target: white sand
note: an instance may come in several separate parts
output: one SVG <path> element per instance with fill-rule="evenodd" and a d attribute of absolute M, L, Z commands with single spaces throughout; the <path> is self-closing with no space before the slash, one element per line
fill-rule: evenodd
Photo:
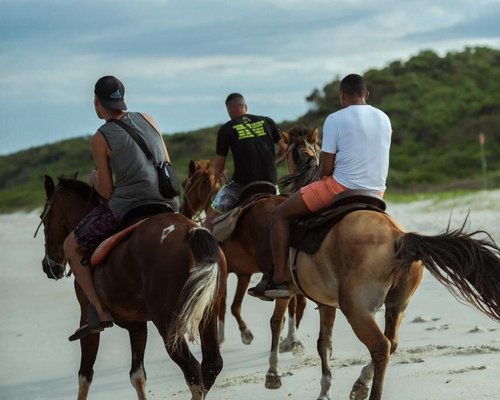
<path fill-rule="evenodd" d="M 32 239 L 38 220 L 38 213 L 0 215 L 0 400 L 75 399 L 77 391 L 77 375 L 80 353 L 79 344 L 67 342 L 67 338 L 78 325 L 78 307 L 73 292 L 73 278 L 53 282 L 42 273 L 43 233 Z M 427 399 L 500 399 L 500 325 L 473 309 L 460 303 L 430 275 L 426 274 L 407 311 L 400 333 L 400 347 L 392 359 L 385 380 L 384 399 L 422 400 Z M 289 353 L 283 354 L 280 361 L 283 385 L 280 390 L 266 390 L 264 386 L 270 340 L 269 321 L 273 305 L 247 296 L 244 302 L 244 317 L 256 337 L 250 346 L 242 345 L 235 321 L 230 314 L 226 318 L 226 341 L 222 348 L 224 368 L 207 398 L 216 400 L 251 399 L 316 399 L 319 393 L 321 376 L 316 347 L 319 319 L 313 304 L 309 302 L 298 334 L 306 349 L 303 357 L 296 357 Z M 482 228 L 491 233 L 495 240 L 500 241 L 500 191 L 495 191 L 443 202 L 423 201 L 405 205 L 389 204 L 388 212 L 408 229 L 428 234 L 436 234 L 444 230 L 453 207 L 452 226 L 458 227 L 470 208 L 470 229 Z M 129 382 L 130 352 L 127 332 L 116 327 L 101 335 L 101 344 L 89 400 L 119 400 L 137 398 Z M 342 314 L 338 313 L 334 334 L 334 346 L 332 399 L 346 399 L 362 367 L 368 360 L 368 352 L 354 335 Z M 149 399 L 190 399 L 180 370 L 169 358 L 155 329 L 151 323 L 145 359 L 148 382 Z M 235 277 L 230 275 L 229 291 L 231 298 L 235 285 Z M 194 344 L 193 352 L 199 360 L 200 352 Z M 382 323 L 384 314 L 380 312 L 377 320 Z M 257 274 L 252 281 L 260 279 Z"/>

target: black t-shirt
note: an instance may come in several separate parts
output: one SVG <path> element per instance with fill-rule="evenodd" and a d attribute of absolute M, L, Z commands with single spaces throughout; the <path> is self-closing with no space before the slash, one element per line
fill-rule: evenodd
<path fill-rule="evenodd" d="M 222 156 L 226 157 L 230 148 L 231 150 L 234 163 L 234 168 L 233 181 L 244 185 L 252 182 L 261 180 L 276 183 L 277 178 L 276 167 L 274 163 L 275 157 L 275 149 L 274 144 L 280 140 L 279 128 L 273 120 L 264 116 L 258 116 L 248 114 L 231 120 L 222 126 L 218 131 L 217 138 L 216 154 Z"/>

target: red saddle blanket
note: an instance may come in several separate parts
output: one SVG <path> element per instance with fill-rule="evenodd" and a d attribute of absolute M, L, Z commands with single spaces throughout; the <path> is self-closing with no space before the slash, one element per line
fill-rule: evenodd
<path fill-rule="evenodd" d="M 93 253 L 91 259 L 91 265 L 94 266 L 103 262 L 114 247 L 125 238 L 129 236 L 139 225 L 149 218 L 144 218 L 136 223 L 122 230 L 108 238 L 103 241 L 96 249 Z"/>

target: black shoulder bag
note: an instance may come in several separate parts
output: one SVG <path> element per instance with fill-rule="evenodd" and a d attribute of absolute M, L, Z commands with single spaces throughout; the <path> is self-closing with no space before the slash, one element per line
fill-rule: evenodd
<path fill-rule="evenodd" d="M 115 119 L 109 119 L 108 122 L 113 122 L 117 124 L 126 131 L 141 149 L 149 160 L 152 162 L 158 174 L 158 180 L 159 190 L 162 196 L 166 198 L 172 198 L 178 196 L 180 193 L 180 186 L 171 164 L 167 161 L 157 162 L 143 139 L 135 130 L 135 129 L 122 121 Z"/>

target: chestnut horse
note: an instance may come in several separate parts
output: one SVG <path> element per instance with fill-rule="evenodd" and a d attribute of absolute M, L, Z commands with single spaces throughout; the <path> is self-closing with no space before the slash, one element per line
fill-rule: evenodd
<path fill-rule="evenodd" d="M 241 315 L 242 302 L 250 281 L 252 274 L 266 272 L 270 266 L 271 254 L 269 238 L 269 225 L 272 208 L 267 206 L 261 210 L 253 206 L 239 224 L 235 234 L 223 243 L 223 247 L 228 263 L 228 271 L 237 274 L 237 286 L 231 307 L 231 311 L 238 324 L 243 344 L 250 344 L 253 339 L 253 334 L 246 324 Z M 212 198 L 219 188 L 215 184 L 213 168 L 209 160 L 194 161 L 190 160 L 188 177 L 183 183 L 184 190 L 181 211 L 188 217 L 198 214 L 210 207 Z M 280 314 L 283 307 L 289 311 L 288 334 L 280 345 L 281 351 L 292 351 L 298 354 L 304 349 L 297 337 L 296 332 L 302 318 L 306 303 L 304 295 L 299 294 L 289 300 L 281 300 L 276 303 L 275 313 Z M 224 331 L 225 303 L 221 303 L 219 326 L 220 344 L 224 338 Z M 284 197 L 273 197 L 273 202 L 279 203 L 284 201 Z M 279 341 L 279 331 L 275 339 Z"/>
<path fill-rule="evenodd" d="M 456 295 L 466 300 L 495 320 L 500 320 L 500 250 L 487 233 L 482 231 L 466 233 L 463 227 L 454 231 L 447 228 L 445 232 L 434 236 L 426 236 L 415 233 L 408 233 L 393 219 L 385 213 L 373 211 L 353 211 L 330 229 L 317 253 L 309 254 L 291 249 L 290 258 L 294 263 L 296 286 L 319 305 L 320 317 L 320 328 L 318 347 L 322 368 L 320 400 L 331 399 L 329 394 L 332 378 L 329 363 L 332 352 L 332 332 L 337 307 L 342 311 L 357 337 L 363 342 L 370 352 L 371 360 L 354 384 L 349 399 L 354 400 L 364 399 L 381 400 L 385 372 L 391 355 L 398 347 L 398 333 L 405 309 L 421 281 L 424 268 Z M 385 305 L 385 329 L 381 330 L 375 320 L 375 313 Z M 475 236 L 484 235 L 482 239 Z"/>
<path fill-rule="evenodd" d="M 226 266 L 223 254 L 217 242 L 209 232 L 178 213 L 161 213 L 148 218 L 132 234 L 117 245 L 104 262 L 94 268 L 94 280 L 97 291 L 101 299 L 111 311 L 117 325 L 129 331 L 132 356 L 130 378 L 140 400 L 146 399 L 146 375 L 143 363 L 147 334 L 147 321 L 152 321 L 162 337 L 168 354 L 181 369 L 194 399 L 203 400 L 222 368 L 222 361 L 217 340 L 217 317 L 214 309 L 225 291 L 226 279 Z M 45 256 L 42 262 L 44 271 L 50 279 L 60 279 L 64 274 L 66 263 L 63 251 L 63 241 L 85 214 L 98 204 L 99 198 L 89 185 L 75 179 L 60 178 L 56 186 L 50 177 L 45 176 L 46 201 L 44 211 L 41 217 L 45 235 Z M 99 345 L 99 334 L 93 334 L 81 339 L 81 356 L 78 400 L 86 399 L 93 376 L 93 368 Z M 193 340 L 199 333 L 203 360 L 200 365 L 192 354 L 184 337 L 185 332 Z M 88 301 L 75 280 L 75 292 L 81 307 L 80 325 L 86 322 Z"/>

